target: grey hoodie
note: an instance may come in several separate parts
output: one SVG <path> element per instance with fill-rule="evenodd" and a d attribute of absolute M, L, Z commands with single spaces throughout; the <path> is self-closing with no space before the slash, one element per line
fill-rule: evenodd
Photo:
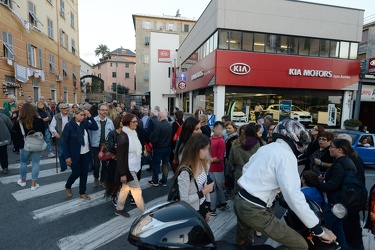
<path fill-rule="evenodd" d="M 10 144 L 11 140 L 11 136 L 10 132 L 13 126 L 12 122 L 9 117 L 5 115 L 2 113 L 0 113 L 0 132 L 1 130 L 0 137 L 0 146 L 2 146 Z"/>

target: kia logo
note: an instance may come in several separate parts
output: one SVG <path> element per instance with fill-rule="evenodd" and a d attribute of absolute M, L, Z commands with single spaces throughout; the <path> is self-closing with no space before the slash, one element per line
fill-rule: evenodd
<path fill-rule="evenodd" d="M 240 75 L 245 75 L 249 73 L 251 69 L 250 66 L 244 63 L 235 63 L 230 66 L 230 70 L 233 74 Z"/>
<path fill-rule="evenodd" d="M 371 60 L 373 61 L 370 61 L 370 65 L 373 66 L 375 66 L 375 60 Z"/>
<path fill-rule="evenodd" d="M 160 54 L 162 56 L 169 56 L 169 52 L 167 51 L 161 51 Z"/>

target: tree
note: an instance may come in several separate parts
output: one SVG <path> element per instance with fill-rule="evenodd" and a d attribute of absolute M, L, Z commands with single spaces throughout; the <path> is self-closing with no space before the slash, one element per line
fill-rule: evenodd
<path fill-rule="evenodd" d="M 95 49 L 95 55 L 97 56 L 101 55 L 101 59 L 104 59 L 105 56 L 110 56 L 110 51 L 107 45 L 101 44 Z"/>

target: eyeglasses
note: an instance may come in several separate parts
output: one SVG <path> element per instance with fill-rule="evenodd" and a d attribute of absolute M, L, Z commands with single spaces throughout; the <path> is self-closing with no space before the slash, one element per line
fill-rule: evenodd
<path fill-rule="evenodd" d="M 135 121 L 130 121 L 134 124 L 137 124 L 138 122 L 136 119 Z"/>
<path fill-rule="evenodd" d="M 100 109 L 100 111 L 109 111 L 106 109 Z"/>
<path fill-rule="evenodd" d="M 317 139 L 320 141 L 327 141 L 327 138 L 321 137 Z"/>

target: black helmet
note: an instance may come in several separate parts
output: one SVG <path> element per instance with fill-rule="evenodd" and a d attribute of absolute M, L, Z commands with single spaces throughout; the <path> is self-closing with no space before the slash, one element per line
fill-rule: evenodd
<path fill-rule="evenodd" d="M 138 246 L 139 249 L 165 249 L 169 248 L 186 249 L 216 249 L 216 247 L 213 234 L 210 228 L 202 216 L 183 200 L 178 202 L 167 203 L 150 209 L 146 211 L 134 221 L 129 231 L 128 240 L 132 245 Z"/>

